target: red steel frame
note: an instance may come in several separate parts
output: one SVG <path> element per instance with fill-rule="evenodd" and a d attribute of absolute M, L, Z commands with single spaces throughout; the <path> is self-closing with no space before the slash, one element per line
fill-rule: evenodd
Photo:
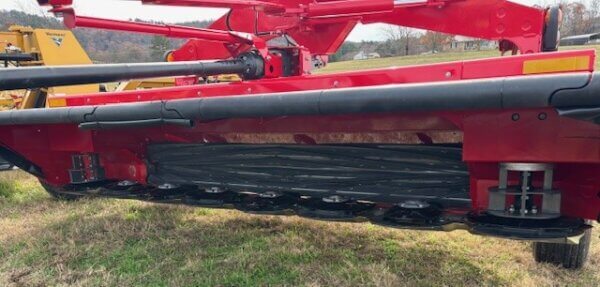
<path fill-rule="evenodd" d="M 219 7 L 231 8 L 229 27 L 226 15 L 216 21 L 207 29 L 161 25 L 154 25 L 77 16 L 69 6 L 72 0 L 39 1 L 54 6 L 53 11 L 65 15 L 65 25 L 72 27 L 87 27 L 156 34 L 174 37 L 194 38 L 175 53 L 176 60 L 207 59 L 223 58 L 237 53 L 230 48 L 232 44 L 239 41 L 238 37 L 227 35 L 228 27 L 234 31 L 250 33 L 260 32 L 261 38 L 266 39 L 272 38 L 277 34 L 285 33 L 316 55 L 334 54 L 357 23 L 385 23 L 472 37 L 494 40 L 508 40 L 518 47 L 522 53 L 531 53 L 540 52 L 542 35 L 544 31 L 545 11 L 502 0 L 412 0 L 408 1 L 380 0 L 354 0 L 332 1 L 290 0 L 272 2 L 217 0 L 208 1 L 176 0 L 165 1 L 143 0 L 145 4 L 180 6 Z M 228 42 L 223 45 L 215 42 Z"/>
<path fill-rule="evenodd" d="M 68 170 L 71 166 L 71 155 L 75 153 L 98 153 L 107 178 L 121 180 L 130 179 L 145 184 L 147 174 L 145 162 L 146 148 L 149 143 L 282 143 L 301 144 L 388 143 L 392 144 L 463 143 L 463 160 L 468 164 L 471 177 L 471 195 L 475 212 L 487 208 L 487 188 L 498 184 L 498 162 L 547 162 L 556 164 L 555 186 L 563 191 L 562 214 L 595 220 L 600 214 L 600 127 L 592 123 L 558 116 L 554 109 L 531 109 L 525 110 L 383 114 L 352 116 L 287 117 L 254 119 L 232 119 L 207 122 L 198 121 L 192 129 L 168 126 L 129 130 L 109 130 L 83 131 L 74 125 L 0 126 L 0 142 L 44 169 L 47 182 L 58 185 L 69 184 Z M 194 38 L 173 53 L 174 60 L 198 60 L 230 57 L 256 47 L 266 57 L 266 47 L 261 44 L 278 35 L 287 34 L 300 44 L 299 50 L 325 56 L 335 52 L 356 24 L 380 22 L 494 40 L 508 40 L 518 47 L 523 55 L 480 60 L 341 73 L 312 75 L 300 73 L 295 76 L 229 83 L 181 86 L 160 89 L 55 97 L 51 100 L 67 106 L 96 105 L 202 97 L 211 97 L 379 85 L 395 83 L 418 83 L 504 77 L 524 75 L 524 62 L 539 60 L 584 57 L 588 61 L 585 66 L 569 70 L 574 73 L 589 73 L 594 70 L 595 56 L 594 51 L 576 51 L 539 54 L 547 11 L 500 0 L 443 0 L 409 1 L 373 0 L 321 1 L 295 0 L 267 1 L 199 0 L 141 1 L 146 4 L 221 7 L 231 8 L 229 26 L 225 15 L 206 29 L 140 24 L 76 16 L 68 6 L 71 0 L 49 1 L 55 12 L 64 13 L 68 25 L 100 28 Z M 254 35 L 255 29 L 248 23 L 256 20 L 257 30 L 267 32 Z M 514 120 L 513 114 L 519 114 L 519 120 Z M 228 26 L 237 32 L 227 31 Z"/>

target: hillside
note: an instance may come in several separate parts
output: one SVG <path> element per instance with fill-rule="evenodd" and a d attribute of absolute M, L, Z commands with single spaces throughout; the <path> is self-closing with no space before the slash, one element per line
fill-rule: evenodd
<path fill-rule="evenodd" d="M 153 40 L 158 41 L 155 36 L 131 33 L 107 31 L 98 29 L 76 28 L 74 32 L 77 38 L 93 60 L 97 62 L 113 63 L 161 61 L 163 52 L 152 49 Z M 0 31 L 5 31 L 11 25 L 15 25 L 30 26 L 34 28 L 41 28 L 64 29 L 61 21 L 57 18 L 32 15 L 17 11 L 8 11 L 0 10 Z M 205 27 L 209 25 L 211 21 L 196 21 L 192 22 L 176 23 L 179 25 L 183 25 L 199 27 Z M 168 40 L 158 39 L 159 42 L 166 41 L 168 44 L 166 48 L 171 47 L 176 47 L 182 44 L 184 40 Z"/>

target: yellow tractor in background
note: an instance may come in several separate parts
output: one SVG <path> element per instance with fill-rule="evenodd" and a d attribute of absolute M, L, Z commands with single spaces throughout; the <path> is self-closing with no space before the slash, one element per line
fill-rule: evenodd
<path fill-rule="evenodd" d="M 92 64 L 91 60 L 71 31 L 65 30 L 37 29 L 21 26 L 11 26 L 7 32 L 0 32 L 0 59 L 2 68 L 9 68 L 25 66 L 65 65 Z M 99 84 L 73 86 L 57 87 L 45 89 L 35 89 L 24 91 L 11 91 L 3 92 L 0 104 L 5 108 L 14 108 L 25 109 L 46 107 L 48 95 L 62 95 L 99 92 Z"/>
<path fill-rule="evenodd" d="M 40 66 L 75 65 L 88 65 L 93 63 L 72 32 L 68 30 L 36 29 L 29 27 L 13 25 L 6 32 L 0 31 L 0 69 Z M 116 91 L 141 89 L 171 86 L 175 85 L 174 78 L 156 78 L 117 83 L 80 85 L 20 90 L 0 91 L 0 110 L 17 109 L 27 109 L 53 107 L 52 96 L 60 96 L 99 92 L 100 91 Z M 13 169 L 13 165 L 0 157 L 0 171 Z"/>
<path fill-rule="evenodd" d="M 68 30 L 38 29 L 16 25 L 9 27 L 8 32 L 0 32 L 0 69 L 5 68 L 40 66 L 75 65 L 88 65 L 93 63 L 72 32 Z M 23 109 L 52 107 L 52 102 L 48 100 L 54 95 L 61 96 L 74 94 L 93 93 L 103 90 L 113 91 L 143 89 L 157 87 L 174 86 L 174 78 L 157 78 L 110 84 L 106 86 L 97 84 L 70 86 L 14 91 L 0 91 L 0 109 Z"/>

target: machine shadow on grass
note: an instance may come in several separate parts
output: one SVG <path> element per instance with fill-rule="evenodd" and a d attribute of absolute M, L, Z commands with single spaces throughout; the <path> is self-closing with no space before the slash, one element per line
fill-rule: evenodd
<path fill-rule="evenodd" d="M 4 255 L 13 260 L 10 279 L 13 283 L 27 285 L 37 282 L 51 282 L 55 284 L 95 285 L 100 282 L 110 285 L 136 284 L 149 285 L 218 285 L 233 286 L 301 284 L 299 285 L 348 286 L 357 284 L 382 286 L 443 284 L 450 285 L 476 285 L 479 281 L 494 284 L 508 284 L 492 270 L 484 270 L 450 251 L 421 242 L 416 244 L 402 242 L 389 231 L 373 233 L 359 224 L 336 224 L 307 221 L 293 217 L 259 217 L 231 211 L 216 211 L 144 204 L 128 204 L 125 214 L 113 213 L 94 215 L 86 208 L 59 219 L 3 244 L 7 248 Z M 98 205 L 85 200 L 83 205 Z"/>

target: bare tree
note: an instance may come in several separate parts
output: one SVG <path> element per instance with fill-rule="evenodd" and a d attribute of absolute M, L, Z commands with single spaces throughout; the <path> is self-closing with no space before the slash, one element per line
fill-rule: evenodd
<path fill-rule="evenodd" d="M 590 32 L 600 32 L 600 1 L 595 0 L 597 1 L 591 1 L 588 6 L 588 12 L 590 16 L 592 24 L 591 28 L 595 30 Z"/>
<path fill-rule="evenodd" d="M 434 53 L 442 51 L 444 47 L 443 46 L 451 42 L 453 37 L 447 34 L 442 33 L 438 32 L 428 31 L 420 38 L 421 43 L 430 49 L 430 51 Z"/>
<path fill-rule="evenodd" d="M 589 32 L 589 28 L 591 27 L 591 22 L 588 15 L 586 6 L 582 3 L 578 2 L 574 2 L 565 6 L 566 10 L 565 14 L 569 20 L 570 28 L 571 35 L 575 35 L 582 34 Z"/>
<path fill-rule="evenodd" d="M 598 28 L 599 24 L 598 23 L 600 15 L 600 1 L 596 0 L 539 0 L 538 6 L 543 7 L 560 6 L 563 11 L 563 21 L 561 29 L 561 34 L 566 36 L 582 34 L 594 32 L 593 30 Z"/>
<path fill-rule="evenodd" d="M 393 25 L 388 25 L 384 27 L 383 26 L 382 30 L 388 40 L 392 41 L 393 43 L 397 43 L 403 45 L 404 55 L 409 55 L 410 53 L 411 38 L 416 37 L 417 33 L 415 29 L 408 27 L 399 26 Z"/>

